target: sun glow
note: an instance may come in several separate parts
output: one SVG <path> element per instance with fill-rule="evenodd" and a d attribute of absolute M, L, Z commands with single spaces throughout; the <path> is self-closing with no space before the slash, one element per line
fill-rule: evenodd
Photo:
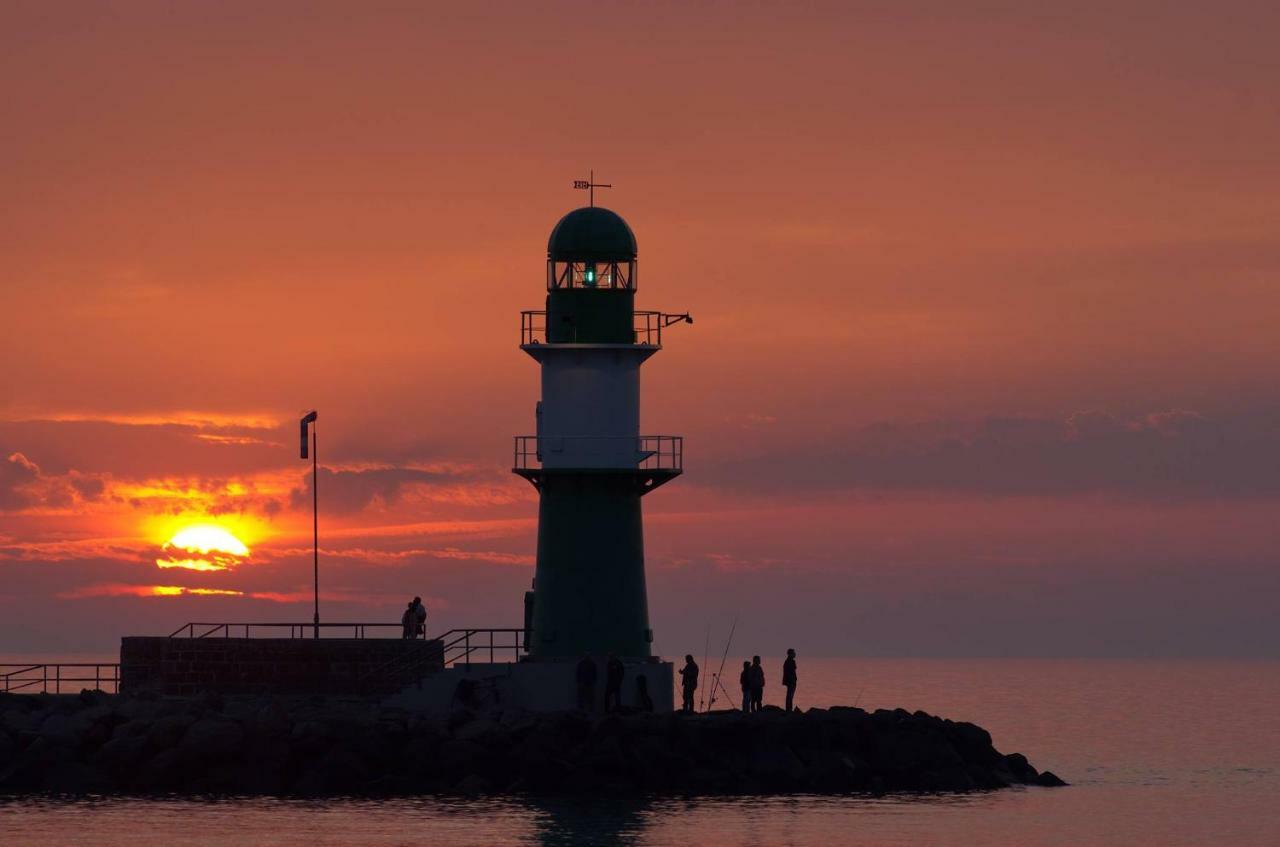
<path fill-rule="evenodd" d="M 183 528 L 174 534 L 161 548 L 168 556 L 156 559 L 157 566 L 163 569 L 179 568 L 197 571 L 221 571 L 231 569 L 251 553 L 249 548 L 226 528 L 208 524 L 198 524 Z"/>
<path fill-rule="evenodd" d="M 250 550 L 229 531 L 221 527 L 210 525 L 195 525 L 180 530 L 166 543 L 165 548 L 174 547 L 188 551 L 206 554 L 212 551 L 232 554 L 238 556 L 247 556 Z"/>

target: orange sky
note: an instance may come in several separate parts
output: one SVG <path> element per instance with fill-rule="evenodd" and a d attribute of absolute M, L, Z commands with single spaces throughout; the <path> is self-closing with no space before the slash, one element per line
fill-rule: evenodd
<path fill-rule="evenodd" d="M 559 216 L 585 199 L 568 187 L 590 167 L 616 187 L 599 198 L 629 220 L 640 242 L 640 308 L 693 312 L 645 369 L 645 431 L 685 435 L 686 477 L 646 501 L 652 615 L 661 651 L 680 655 L 740 614 L 742 650 L 841 654 L 1246 655 L 1275 653 L 1280 337 L 1280 129 L 1272 4 L 1082 4 L 959 11 L 956 3 L 759 5 L 727 4 L 269 4 L 4 4 L 0 19 L 0 656 L 39 650 L 110 652 L 123 632 L 166 632 L 191 619 L 307 619 L 310 576 L 307 466 L 296 458 L 297 412 L 320 408 L 326 618 L 392 620 L 408 595 L 428 597 L 438 626 L 512 626 L 531 573 L 536 496 L 509 472 L 510 436 L 532 430 L 537 367 L 518 351 L 518 311 L 542 306 L 546 235 Z M 230 527 L 252 550 L 238 565 L 204 572 L 156 566 L 171 533 L 196 522 Z"/>

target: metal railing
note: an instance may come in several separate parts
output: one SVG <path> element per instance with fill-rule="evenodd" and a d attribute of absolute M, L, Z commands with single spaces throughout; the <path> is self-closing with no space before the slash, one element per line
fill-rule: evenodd
<path fill-rule="evenodd" d="M 681 471 L 683 464 L 683 436 L 654 435 L 633 437 L 592 436 L 555 438 L 524 435 L 514 436 L 513 469 L 537 469 L 544 463 L 544 452 L 564 453 L 568 462 L 572 462 L 572 457 L 581 457 L 584 467 L 608 469 L 613 459 L 629 463 L 617 467 L 633 467 L 644 470 L 668 470 Z M 567 462 L 564 467 L 573 466 Z M 634 444 L 634 453 L 630 448 Z"/>
<path fill-rule="evenodd" d="M 168 637 L 211 638 L 285 637 L 281 631 L 287 629 L 289 638 L 314 638 L 318 626 L 314 623 L 284 623 L 280 622 L 236 623 L 226 622 L 220 623 L 193 622 L 183 625 Z M 320 637 L 364 639 L 368 637 L 367 630 L 393 630 L 395 638 L 400 636 L 404 628 L 401 623 L 371 622 L 336 622 L 319 624 Z M 270 630 L 270 634 L 260 634 L 254 630 Z"/>
<path fill-rule="evenodd" d="M 652 311 L 633 311 L 633 344 L 661 347 L 662 341 L 662 329 L 676 323 L 691 323 L 693 319 L 687 314 L 675 314 Z M 521 345 L 540 345 L 549 344 L 547 326 L 547 311 L 521 311 Z"/>
<path fill-rule="evenodd" d="M 506 657 L 509 650 L 511 662 L 519 661 L 525 648 L 523 629 L 501 628 L 470 628 L 449 630 L 431 640 L 441 643 L 441 653 L 412 651 L 392 659 L 364 673 L 364 680 L 398 679 L 406 685 L 423 679 L 440 662 L 443 667 L 482 661 L 494 663 Z"/>
<path fill-rule="evenodd" d="M 93 683 L 93 690 L 115 693 L 119 691 L 120 668 L 119 663 L 55 663 L 51 664 L 0 664 L 0 691 L 11 693 L 63 693 L 63 685 L 70 686 L 71 691 L 79 691 L 88 683 Z"/>
<path fill-rule="evenodd" d="M 512 661 L 518 661 L 526 648 L 523 629 L 457 629 L 451 630 L 437 637 L 442 643 L 444 663 L 446 667 L 459 663 L 468 664 L 474 661 L 482 661 L 486 655 L 488 663 L 493 663 L 509 654 Z M 473 654 L 481 657 L 472 659 Z"/>

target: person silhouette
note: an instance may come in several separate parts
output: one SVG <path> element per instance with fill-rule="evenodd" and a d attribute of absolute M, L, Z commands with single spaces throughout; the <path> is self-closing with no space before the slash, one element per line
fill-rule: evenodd
<path fill-rule="evenodd" d="M 753 656 L 751 668 L 751 711 L 758 712 L 763 709 L 763 693 L 765 685 L 765 673 L 761 663 L 761 656 Z"/>
<path fill-rule="evenodd" d="M 698 686 L 699 669 L 691 654 L 685 656 L 686 664 L 679 672 L 682 678 L 682 693 L 683 697 L 682 712 L 689 713 L 694 713 L 694 693 Z"/>
<path fill-rule="evenodd" d="M 577 703 L 579 709 L 585 711 L 594 711 L 594 694 L 598 671 L 594 660 L 588 655 L 584 655 L 576 667 Z"/>
<path fill-rule="evenodd" d="M 636 676 L 636 705 L 639 710 L 645 712 L 654 712 L 654 703 L 648 691 L 648 687 L 647 678 L 643 674 Z"/>
<path fill-rule="evenodd" d="M 621 693 L 623 678 L 625 674 L 625 667 L 615 654 L 610 654 L 606 666 L 606 679 L 604 699 L 604 708 L 607 713 L 621 706 Z"/>
<path fill-rule="evenodd" d="M 793 711 L 794 696 L 798 681 L 795 657 L 797 652 L 789 647 L 787 651 L 787 657 L 783 665 L 782 683 L 786 690 L 786 703 L 785 710 L 789 712 Z"/>
<path fill-rule="evenodd" d="M 750 661 L 744 661 L 742 670 L 740 676 L 740 686 L 742 694 L 742 709 L 743 713 L 748 713 L 751 711 L 752 699 L 752 686 L 751 682 L 752 674 Z"/>
<path fill-rule="evenodd" d="M 426 634 L 425 625 L 427 617 L 427 611 L 422 601 L 421 597 L 415 596 L 413 600 L 414 614 L 414 637 L 426 638 Z"/>
<path fill-rule="evenodd" d="M 405 610 L 402 614 L 401 625 L 402 623 L 402 639 L 413 639 L 416 627 L 416 616 L 415 605 L 413 601 L 409 601 Z"/>

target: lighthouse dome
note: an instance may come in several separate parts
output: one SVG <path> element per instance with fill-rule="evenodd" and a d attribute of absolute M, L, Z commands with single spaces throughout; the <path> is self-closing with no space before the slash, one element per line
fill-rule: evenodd
<path fill-rule="evenodd" d="M 568 213 L 556 224 L 550 236 L 548 246 L 548 258 L 554 262 L 629 262 L 637 257 L 637 245 L 634 233 L 622 217 L 610 210 L 600 207 L 583 207 Z"/>

